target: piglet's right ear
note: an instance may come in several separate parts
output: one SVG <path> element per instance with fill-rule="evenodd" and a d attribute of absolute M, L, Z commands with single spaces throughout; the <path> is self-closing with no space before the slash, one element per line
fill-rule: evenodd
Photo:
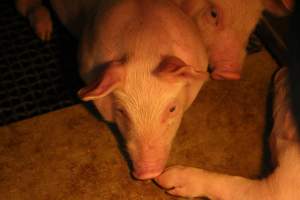
<path fill-rule="evenodd" d="M 120 64 L 112 62 L 104 71 L 100 76 L 100 77 L 95 80 L 85 87 L 79 90 L 78 92 L 78 96 L 79 96 L 81 100 L 86 101 L 95 100 L 103 97 L 107 95 L 115 89 L 120 86 L 125 75 L 125 71 L 124 67 Z"/>

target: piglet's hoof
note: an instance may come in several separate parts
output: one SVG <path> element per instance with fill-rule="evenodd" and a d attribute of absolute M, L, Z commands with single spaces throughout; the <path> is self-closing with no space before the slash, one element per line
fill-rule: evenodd
<path fill-rule="evenodd" d="M 49 11 L 45 6 L 41 5 L 35 7 L 28 13 L 28 17 L 31 25 L 34 29 L 38 37 L 43 41 L 48 41 L 52 38 L 51 37 L 53 29 L 53 26 Z"/>
<path fill-rule="evenodd" d="M 159 176 L 154 179 L 155 182 L 161 187 L 165 189 L 167 193 L 176 196 L 180 196 L 188 198 L 193 198 L 202 196 L 206 196 L 205 193 L 205 187 L 204 187 L 207 180 L 206 172 L 204 170 L 197 168 L 181 166 L 177 165 L 178 166 L 173 166 L 168 168 Z"/>

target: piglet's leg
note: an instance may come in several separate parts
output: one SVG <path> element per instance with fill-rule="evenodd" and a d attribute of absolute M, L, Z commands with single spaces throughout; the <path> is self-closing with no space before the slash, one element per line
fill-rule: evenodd
<path fill-rule="evenodd" d="M 46 7 L 42 5 L 42 0 L 16 0 L 16 7 L 17 9 L 23 16 L 28 18 L 32 27 L 33 27 L 37 35 L 41 40 L 46 41 L 50 40 L 53 29 L 53 26 L 49 11 Z"/>
<path fill-rule="evenodd" d="M 267 187 L 264 181 L 251 180 L 241 177 L 211 172 L 197 168 L 181 166 L 175 166 L 167 168 L 159 177 L 158 176 L 155 180 L 161 187 L 165 188 L 167 193 L 173 195 L 177 196 L 181 196 L 190 198 L 197 197 L 207 197 L 212 200 L 216 200 L 220 199 L 225 200 L 253 200 L 260 199 L 267 191 Z"/>
<path fill-rule="evenodd" d="M 270 147 L 272 154 L 272 159 L 274 167 L 276 167 L 274 171 L 266 180 L 268 183 L 274 197 L 281 200 L 298 200 L 300 196 L 299 190 L 300 186 L 299 173 L 300 175 L 300 158 L 299 135 L 292 111 L 289 92 L 288 74 L 288 70 L 286 67 L 280 69 L 277 73 L 274 80 L 274 97 L 273 114 L 274 124 L 270 140 Z"/>
<path fill-rule="evenodd" d="M 273 114 L 274 124 L 270 140 L 270 148 L 272 152 L 272 160 L 275 167 L 280 161 L 281 156 L 289 149 L 292 144 L 298 144 L 299 142 L 298 132 L 297 128 L 291 108 L 291 104 L 289 96 L 288 83 L 288 69 L 285 67 L 279 70 L 276 75 L 274 81 L 274 99 Z"/>
<path fill-rule="evenodd" d="M 291 103 L 289 98 L 288 81 L 287 83 L 288 79 L 287 80 L 288 74 L 288 69 L 285 67 L 280 69 L 277 73 L 275 77 L 274 84 L 275 91 L 273 92 L 275 93 L 273 110 L 274 126 L 272 133 L 275 137 L 290 140 L 296 141 L 298 140 L 298 136 L 295 122 L 290 107 L 291 107 Z"/>

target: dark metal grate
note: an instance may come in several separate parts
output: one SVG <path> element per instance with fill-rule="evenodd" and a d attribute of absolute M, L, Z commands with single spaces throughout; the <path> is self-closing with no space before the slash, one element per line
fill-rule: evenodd
<path fill-rule="evenodd" d="M 75 52 L 75 48 L 71 45 L 63 44 L 63 41 L 71 41 L 56 22 L 53 38 L 50 42 L 46 43 L 41 42 L 35 35 L 33 31 L 29 26 L 29 22 L 17 13 L 11 0 L 2 0 L 0 3 L 0 126 L 12 122 L 44 113 L 75 104 L 78 101 L 76 97 L 76 91 L 80 84 L 79 78 L 75 75 L 77 72 L 77 67 L 71 59 L 72 56 L 63 58 L 61 53 L 70 52 Z"/>

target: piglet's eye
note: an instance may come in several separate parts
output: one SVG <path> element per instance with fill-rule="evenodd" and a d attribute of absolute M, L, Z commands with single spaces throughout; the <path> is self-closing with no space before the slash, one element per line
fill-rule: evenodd
<path fill-rule="evenodd" d="M 117 108 L 116 111 L 120 114 L 125 115 L 125 111 L 123 109 L 119 108 Z"/>
<path fill-rule="evenodd" d="M 206 16 L 207 21 L 214 26 L 218 26 L 220 22 L 220 15 L 219 11 L 216 7 L 212 6 L 213 7 L 209 7 L 207 11 L 205 16 Z"/>
<path fill-rule="evenodd" d="M 128 113 L 125 109 L 121 108 L 117 108 L 116 111 L 117 115 L 120 116 L 125 117 L 123 118 L 128 118 L 129 120 L 129 116 Z"/>
<path fill-rule="evenodd" d="M 177 115 L 178 117 L 178 113 L 180 110 L 180 105 L 176 104 L 178 103 L 172 102 L 165 108 L 165 109 L 162 114 L 162 122 L 171 122 L 173 118 L 174 119 Z"/>
<path fill-rule="evenodd" d="M 212 8 L 210 13 L 213 18 L 217 18 L 218 14 L 216 9 L 214 8 Z"/>
<path fill-rule="evenodd" d="M 174 106 L 170 108 L 169 111 L 171 113 L 175 112 L 176 110 L 176 106 Z"/>

